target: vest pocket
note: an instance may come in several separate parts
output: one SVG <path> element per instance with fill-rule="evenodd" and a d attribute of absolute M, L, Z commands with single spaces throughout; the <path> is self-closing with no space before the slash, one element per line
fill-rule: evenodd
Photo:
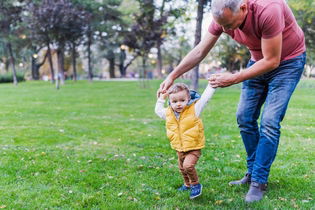
<path fill-rule="evenodd" d="M 183 146 L 186 148 L 192 148 L 196 147 L 199 143 L 200 142 L 199 139 L 200 134 L 198 126 L 196 126 L 186 131 L 183 136 Z"/>
<path fill-rule="evenodd" d="M 167 136 L 171 143 L 174 139 L 175 133 L 171 131 L 169 131 L 168 128 L 166 134 L 167 132 Z"/>

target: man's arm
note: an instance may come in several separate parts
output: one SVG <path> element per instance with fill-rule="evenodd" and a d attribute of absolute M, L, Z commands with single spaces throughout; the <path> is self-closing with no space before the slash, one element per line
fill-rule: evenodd
<path fill-rule="evenodd" d="M 176 68 L 170 73 L 166 79 L 162 82 L 158 91 L 158 96 L 160 92 L 161 93 L 165 93 L 168 89 L 179 76 L 180 76 L 191 69 L 203 60 L 204 58 L 212 48 L 216 42 L 218 40 L 219 36 L 215 36 L 210 33 L 206 33 L 205 37 L 202 39 L 200 43 L 187 54 Z"/>
<path fill-rule="evenodd" d="M 263 74 L 268 72 L 278 67 L 280 63 L 281 54 L 282 46 L 282 32 L 274 37 L 267 39 L 262 38 L 261 42 L 263 58 L 257 62 L 249 68 L 244 71 L 233 74 L 228 73 L 216 74 L 212 75 L 209 79 L 211 86 L 215 88 L 218 87 L 225 87 L 242 82 L 243 81 Z"/>

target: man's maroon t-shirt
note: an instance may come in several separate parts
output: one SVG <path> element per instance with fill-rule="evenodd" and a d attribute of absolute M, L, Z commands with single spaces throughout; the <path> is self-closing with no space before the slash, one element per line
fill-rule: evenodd
<path fill-rule="evenodd" d="M 247 46 L 250 51 L 252 60 L 257 61 L 263 58 L 261 46 L 261 39 L 268 39 L 274 37 L 282 32 L 282 37 L 283 41 L 282 46 L 281 61 L 287 60 L 298 56 L 306 50 L 305 45 L 304 33 L 298 25 L 292 12 L 284 0 L 248 0 L 248 13 L 243 27 L 232 30 L 224 31 L 240 44 Z M 213 20 L 208 29 L 211 34 L 218 36 L 222 34 L 223 28 Z"/>

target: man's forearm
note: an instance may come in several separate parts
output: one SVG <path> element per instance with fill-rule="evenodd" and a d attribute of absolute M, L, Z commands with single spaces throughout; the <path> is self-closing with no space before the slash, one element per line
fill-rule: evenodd
<path fill-rule="evenodd" d="M 272 38 L 268 39 L 262 39 L 262 44 L 261 42 L 262 49 L 262 53 L 264 56 L 264 58 L 258 61 L 253 65 L 245 71 L 239 73 L 238 79 L 240 79 L 241 80 L 237 82 L 239 82 L 258 76 L 266 73 L 275 69 L 279 66 L 281 57 L 282 41 L 282 33 L 279 33 L 279 34 Z"/>
<path fill-rule="evenodd" d="M 279 62 L 278 61 L 274 61 L 272 60 L 270 61 L 263 59 L 256 62 L 256 63 L 247 69 L 238 73 L 236 84 L 246 80 L 266 73 L 273 70 L 279 66 Z"/>

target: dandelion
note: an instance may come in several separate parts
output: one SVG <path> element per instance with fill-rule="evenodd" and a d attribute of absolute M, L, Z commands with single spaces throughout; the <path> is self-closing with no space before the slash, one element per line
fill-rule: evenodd
<path fill-rule="evenodd" d="M 217 205 L 219 205 L 223 203 L 223 200 L 216 200 L 215 203 Z"/>

